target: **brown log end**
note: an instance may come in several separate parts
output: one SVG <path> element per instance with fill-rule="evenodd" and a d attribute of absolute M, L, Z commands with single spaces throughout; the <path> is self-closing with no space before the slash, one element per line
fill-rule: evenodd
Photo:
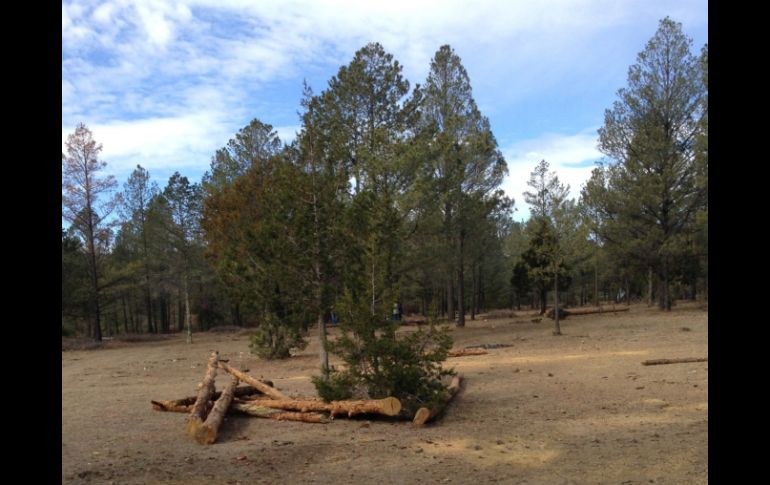
<path fill-rule="evenodd" d="M 194 438 L 200 444 L 213 444 L 216 440 L 217 435 L 217 431 L 212 427 L 203 424 L 196 430 Z"/>
<path fill-rule="evenodd" d="M 423 407 L 416 412 L 413 421 L 413 425 L 419 427 L 424 426 L 428 420 L 430 416 L 430 409 Z"/>
<path fill-rule="evenodd" d="M 398 414 L 401 410 L 401 403 L 397 398 L 393 397 L 387 397 L 381 400 L 383 413 L 388 416 L 394 416 Z"/>

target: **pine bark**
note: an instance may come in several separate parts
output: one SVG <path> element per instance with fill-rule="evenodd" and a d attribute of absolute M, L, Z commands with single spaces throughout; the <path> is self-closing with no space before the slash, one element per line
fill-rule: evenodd
<path fill-rule="evenodd" d="M 254 387 L 264 394 L 276 400 L 290 400 L 290 398 L 274 388 L 269 386 L 264 383 L 245 373 L 234 368 L 223 362 L 219 361 L 218 363 L 219 367 L 245 383 Z"/>
<path fill-rule="evenodd" d="M 215 442 L 220 427 L 229 408 L 233 398 L 233 394 L 238 383 L 238 379 L 234 377 L 230 383 L 222 393 L 215 403 L 204 423 L 196 430 L 195 438 L 198 443 L 203 444 L 211 444 Z"/>
<path fill-rule="evenodd" d="M 199 392 L 190 414 L 187 420 L 187 432 L 191 437 L 195 437 L 208 412 L 209 402 L 214 391 L 214 382 L 216 375 L 217 364 L 219 356 L 216 351 L 211 354 L 203 380 L 199 385 Z"/>
<path fill-rule="evenodd" d="M 255 402 L 235 402 L 231 405 L 231 409 L 253 416 L 267 419 L 297 421 L 311 423 L 327 423 L 331 420 L 321 413 L 301 412 L 293 412 L 261 406 L 262 400 Z"/>
<path fill-rule="evenodd" d="M 304 413 L 309 412 L 329 412 L 332 417 L 339 416 L 345 416 L 350 417 L 361 414 L 377 414 L 387 416 L 395 416 L 401 411 L 401 404 L 399 400 L 393 397 L 388 397 L 383 399 L 371 400 L 355 400 L 333 401 L 327 403 L 319 399 L 307 399 L 261 400 L 255 404 L 261 407 L 291 411 L 296 411 Z"/>

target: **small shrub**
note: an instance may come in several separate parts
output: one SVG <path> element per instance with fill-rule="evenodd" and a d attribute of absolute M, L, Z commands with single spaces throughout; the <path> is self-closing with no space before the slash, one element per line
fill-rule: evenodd
<path fill-rule="evenodd" d="M 373 317 L 369 306 L 365 301 L 355 302 L 349 293 L 345 293 L 343 299 L 338 305 L 340 312 L 340 336 L 334 341 L 328 343 L 328 351 L 342 358 L 346 365 L 344 370 L 331 369 L 328 375 L 312 379 L 319 394 L 325 400 L 339 399 L 343 396 L 357 396 L 373 399 L 378 399 L 390 396 L 398 398 L 402 405 L 402 415 L 411 418 L 419 407 L 433 405 L 447 398 L 446 385 L 442 383 L 442 377 L 455 374 L 452 370 L 442 369 L 442 365 L 453 342 L 447 328 L 440 330 L 435 324 L 435 318 L 430 321 L 429 328 L 406 334 L 396 335 L 399 324 L 377 315 L 388 314 L 380 309 Z"/>
<path fill-rule="evenodd" d="M 317 390 L 318 395 L 326 402 L 349 399 L 354 395 L 355 382 L 350 374 L 339 372 L 332 368 L 326 377 L 320 376 L 312 376 L 311 379 Z"/>
<path fill-rule="evenodd" d="M 251 352 L 265 359 L 281 359 L 290 357 L 290 353 L 291 349 L 297 349 L 302 350 L 307 346 L 307 342 L 302 336 L 300 331 L 295 327 L 289 324 L 282 322 L 271 313 L 266 313 L 250 340 L 250 344 Z"/>

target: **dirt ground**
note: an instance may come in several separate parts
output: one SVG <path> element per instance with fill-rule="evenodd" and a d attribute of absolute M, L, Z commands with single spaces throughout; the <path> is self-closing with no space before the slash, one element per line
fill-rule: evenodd
<path fill-rule="evenodd" d="M 548 318 L 533 324 L 531 313 L 519 312 L 515 318 L 469 321 L 464 329 L 454 329 L 455 348 L 490 343 L 513 345 L 490 350 L 487 355 L 451 358 L 446 363 L 465 375 L 465 384 L 441 421 L 421 429 L 414 429 L 409 422 L 339 418 L 328 424 L 286 422 L 236 416 L 228 417 L 214 446 L 200 446 L 184 433 L 185 414 L 153 412 L 150 399 L 173 399 L 193 395 L 213 349 L 236 365 L 249 368 L 252 374 L 273 380 L 277 388 L 290 395 L 316 395 L 309 377 L 318 371 L 318 342 L 314 334 L 307 349 L 287 361 L 265 362 L 250 354 L 246 333 L 200 333 L 189 346 L 182 335 L 155 342 L 111 344 L 100 350 L 62 352 L 62 482 L 126 484 L 380 483 L 641 484 L 702 484 L 708 482 L 708 362 L 643 366 L 644 359 L 708 357 L 708 312 L 692 304 L 679 303 L 669 315 L 638 304 L 628 312 L 572 317 L 562 321 L 563 337 L 552 336 L 553 323 Z"/>

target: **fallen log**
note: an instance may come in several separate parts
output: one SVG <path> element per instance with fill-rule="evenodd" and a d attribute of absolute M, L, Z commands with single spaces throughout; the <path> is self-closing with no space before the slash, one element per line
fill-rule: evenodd
<path fill-rule="evenodd" d="M 215 442 L 220 427 L 229 408 L 233 398 L 234 391 L 238 383 L 238 379 L 233 377 L 232 381 L 225 389 L 215 403 L 204 423 L 196 430 L 195 438 L 198 443 L 203 444 L 211 444 Z"/>
<path fill-rule="evenodd" d="M 262 401 L 248 402 L 237 401 L 231 404 L 231 409 L 252 416 L 269 419 L 280 420 L 297 421 L 311 423 L 329 423 L 331 420 L 322 414 L 313 412 L 290 412 L 278 409 L 261 406 Z"/>
<path fill-rule="evenodd" d="M 193 396 L 174 400 L 151 400 L 154 410 L 172 412 L 191 412 L 193 403 L 197 400 L 197 396 Z M 262 392 L 252 386 L 242 386 L 236 388 L 233 395 L 235 397 L 242 398 L 254 395 L 262 395 Z M 218 399 L 223 392 L 217 391 L 211 395 L 211 401 Z M 262 382 L 272 387 L 273 382 L 266 380 Z M 188 410 L 182 411 L 183 407 Z"/>
<path fill-rule="evenodd" d="M 269 386 L 241 371 L 232 367 L 225 363 L 220 362 L 219 367 L 245 383 L 254 387 L 264 394 L 278 400 L 289 400 L 290 398 L 274 388 Z"/>
<path fill-rule="evenodd" d="M 316 412 L 329 412 L 332 418 L 341 415 L 346 415 L 350 417 L 361 414 L 378 414 L 386 416 L 395 416 L 401 411 L 401 403 L 396 397 L 386 397 L 386 398 L 375 400 L 352 400 L 334 401 L 327 403 L 321 400 L 315 399 L 273 400 L 267 399 L 258 401 L 256 405 L 261 407 L 306 413 L 311 411 Z"/>
<path fill-rule="evenodd" d="M 203 423 L 209 410 L 209 402 L 214 391 L 214 382 L 216 374 L 218 355 L 218 351 L 213 351 L 209 360 L 206 372 L 202 381 L 199 385 L 199 391 L 195 403 L 194 403 L 187 421 L 186 430 L 189 435 L 194 438 L 196 436 L 198 429 Z"/>
<path fill-rule="evenodd" d="M 673 364 L 680 363 L 703 362 L 707 362 L 709 358 L 677 358 L 675 359 L 667 359 L 647 360 L 642 362 L 642 365 L 648 366 L 651 365 L 656 365 Z"/>
<path fill-rule="evenodd" d="M 487 350 L 479 349 L 475 349 L 467 348 L 465 349 L 455 350 L 447 352 L 448 357 L 459 357 L 466 356 L 481 355 L 488 354 Z"/>
<path fill-rule="evenodd" d="M 467 346 L 466 345 L 465 349 L 492 349 L 499 348 L 510 347 L 514 346 L 511 344 L 507 344 L 493 343 L 491 344 L 483 344 Z"/>
<path fill-rule="evenodd" d="M 415 414 L 413 421 L 413 425 L 417 427 L 423 426 L 446 408 L 452 399 L 460 389 L 463 376 L 458 373 L 452 380 L 449 386 L 448 385 L 449 397 L 445 402 L 435 406 L 431 409 L 424 407 L 419 408 Z"/>
<path fill-rule="evenodd" d="M 612 313 L 629 311 L 629 307 L 614 307 L 600 307 L 580 308 L 576 308 L 567 310 L 563 310 L 564 314 L 568 316 L 572 316 L 592 314 L 601 313 Z M 552 319 L 552 309 L 548 316 Z M 560 313 L 561 318 L 562 313 Z"/>
<path fill-rule="evenodd" d="M 258 417 L 279 420 L 286 420 L 307 422 L 314 423 L 326 423 L 330 421 L 327 417 L 320 413 L 304 412 L 296 412 L 286 411 L 280 408 L 270 408 L 259 405 L 265 400 L 263 399 L 248 400 L 241 398 L 234 398 L 230 406 L 230 412 L 236 411 Z M 161 401 L 163 402 L 152 401 L 154 409 L 161 411 L 187 413 L 191 411 L 192 405 L 178 405 L 171 401 Z M 209 409 L 213 406 L 213 402 L 209 402 Z"/>

